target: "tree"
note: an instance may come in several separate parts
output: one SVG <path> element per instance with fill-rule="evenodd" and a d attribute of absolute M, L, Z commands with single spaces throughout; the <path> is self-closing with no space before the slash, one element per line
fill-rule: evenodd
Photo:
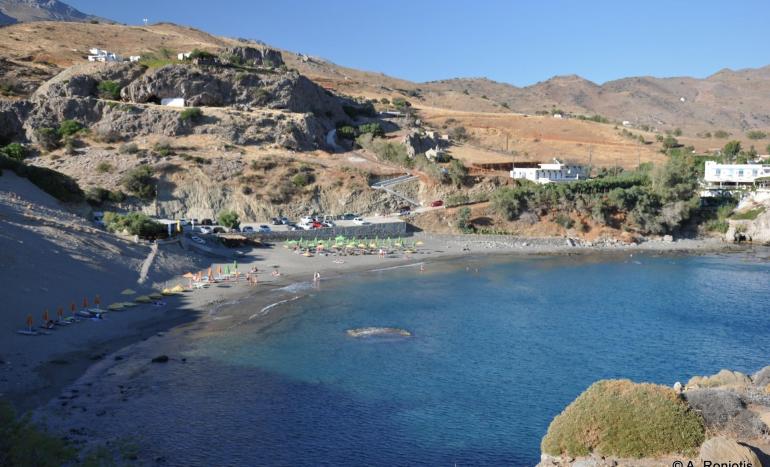
<path fill-rule="evenodd" d="M 238 214 L 233 211 L 224 211 L 218 215 L 218 221 L 219 224 L 230 229 L 240 226 L 240 220 Z"/>
<path fill-rule="evenodd" d="M 122 181 L 123 186 L 131 193 L 144 200 L 150 200 L 155 197 L 156 193 L 155 181 L 153 177 L 153 169 L 148 165 L 140 165 L 127 173 L 124 177 Z"/>
<path fill-rule="evenodd" d="M 448 170 L 448 174 L 452 183 L 458 187 L 462 186 L 463 183 L 468 173 L 467 169 L 462 162 L 457 159 L 453 159 L 450 164 Z"/>
<path fill-rule="evenodd" d="M 472 230 L 472 225 L 470 222 L 471 211 L 469 207 L 458 208 L 456 216 L 456 224 L 459 229 L 465 232 Z"/>
<path fill-rule="evenodd" d="M 676 138 L 670 135 L 669 135 L 664 138 L 663 137 L 662 145 L 664 150 L 669 150 L 674 148 L 679 147 L 680 144 Z"/>
<path fill-rule="evenodd" d="M 184 110 L 180 113 L 179 120 L 183 122 L 189 121 L 194 122 L 198 121 L 203 115 L 202 109 L 196 107 L 192 107 Z"/>
<path fill-rule="evenodd" d="M 723 155 L 729 160 L 733 159 L 738 155 L 741 150 L 741 144 L 738 140 L 733 140 L 726 143 L 722 151 Z"/>
<path fill-rule="evenodd" d="M 380 137 L 384 135 L 384 131 L 382 129 L 380 124 L 376 122 L 371 123 L 363 124 L 358 127 L 358 131 L 362 134 L 369 133 L 376 137 Z"/>

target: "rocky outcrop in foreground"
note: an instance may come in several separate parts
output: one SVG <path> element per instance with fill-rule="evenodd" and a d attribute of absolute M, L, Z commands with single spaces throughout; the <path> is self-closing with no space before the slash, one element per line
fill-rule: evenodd
<path fill-rule="evenodd" d="M 553 420 L 542 442 L 541 467 L 632 465 L 636 466 L 669 465 L 679 459 L 686 465 L 689 459 L 702 466 L 701 461 L 740 463 L 759 467 L 770 446 L 767 441 L 770 418 L 770 365 L 751 376 L 725 369 L 714 375 L 693 377 L 684 387 L 678 382 L 673 387 L 608 380 L 595 383 Z"/>

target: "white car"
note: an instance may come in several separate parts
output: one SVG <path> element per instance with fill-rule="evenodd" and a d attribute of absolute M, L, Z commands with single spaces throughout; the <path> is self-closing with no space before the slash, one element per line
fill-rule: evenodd
<path fill-rule="evenodd" d="M 199 229 L 200 233 L 203 234 L 209 234 L 213 233 L 213 227 L 209 226 L 201 226 Z"/>
<path fill-rule="evenodd" d="M 197 236 L 193 236 L 192 235 L 191 240 L 197 243 L 202 245 L 206 243 L 205 240 Z"/>
<path fill-rule="evenodd" d="M 357 217 L 353 219 L 353 223 L 357 225 L 368 225 L 371 223 L 367 221 L 360 217 Z"/>

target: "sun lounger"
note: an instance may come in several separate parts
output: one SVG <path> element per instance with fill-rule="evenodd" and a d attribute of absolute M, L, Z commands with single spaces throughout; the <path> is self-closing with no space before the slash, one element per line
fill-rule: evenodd
<path fill-rule="evenodd" d="M 21 335 L 32 336 L 42 335 L 41 334 L 41 333 L 33 329 L 32 330 L 28 329 L 20 329 L 15 332 Z"/>

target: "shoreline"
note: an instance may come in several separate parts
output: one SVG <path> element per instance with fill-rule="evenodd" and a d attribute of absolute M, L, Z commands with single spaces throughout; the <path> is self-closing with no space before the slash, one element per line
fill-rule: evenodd
<path fill-rule="evenodd" d="M 748 251 L 754 246 L 736 245 L 707 239 L 695 240 L 682 240 L 670 243 L 656 242 L 649 244 L 606 247 L 567 246 L 563 238 L 529 239 L 495 236 L 459 236 L 418 234 L 413 238 L 424 241 L 419 253 L 409 259 L 402 257 L 381 259 L 374 255 L 345 257 L 345 264 L 334 264 L 329 257 L 306 258 L 292 253 L 277 244 L 268 249 L 256 248 L 250 253 L 260 259 L 241 265 L 245 270 L 256 264 L 264 277 L 267 268 L 264 263 L 281 263 L 282 276 L 261 279 L 256 287 L 244 287 L 245 283 L 231 284 L 217 284 L 205 289 L 191 291 L 177 297 L 167 297 L 168 304 L 162 315 L 151 319 L 133 323 L 123 334 L 109 339 L 85 342 L 83 348 L 73 352 L 50 355 L 36 366 L 33 370 L 42 383 L 39 389 L 28 392 L 8 392 L 4 395 L 19 409 L 25 411 L 40 408 L 88 373 L 90 369 L 105 360 L 111 360 L 133 346 L 171 334 L 175 336 L 193 331 L 213 332 L 235 324 L 227 319 L 218 319 L 216 310 L 247 301 L 260 310 L 246 318 L 260 328 L 267 326 L 280 315 L 281 305 L 305 296 L 292 289 L 312 287 L 312 275 L 318 271 L 322 276 L 321 282 L 340 280 L 351 274 L 371 273 L 405 267 L 416 267 L 421 264 L 450 261 L 466 257 L 486 257 L 494 255 L 504 257 L 603 255 L 637 253 L 686 255 Z M 143 310 L 130 310 L 122 313 L 137 313 Z"/>

